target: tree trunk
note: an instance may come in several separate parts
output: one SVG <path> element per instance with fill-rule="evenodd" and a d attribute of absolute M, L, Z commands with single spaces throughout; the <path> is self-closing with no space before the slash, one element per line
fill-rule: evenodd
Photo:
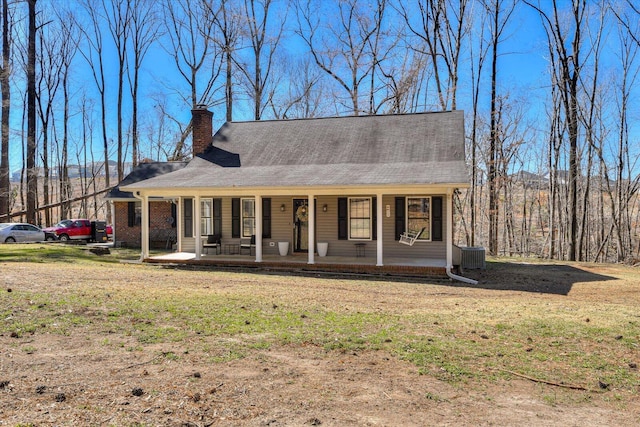
<path fill-rule="evenodd" d="M 499 34 L 496 29 L 493 33 L 492 45 L 491 78 L 490 118 L 490 137 L 489 156 L 488 173 L 489 195 L 489 254 L 494 255 L 498 255 L 498 219 L 499 217 L 498 204 L 497 171 L 496 166 L 498 144 L 497 123 L 497 115 L 496 106 L 497 96 L 496 92 L 497 78 L 497 63 L 498 55 L 497 51 L 499 39 Z M 497 29 L 499 21 L 499 11 L 497 7 L 493 16 L 493 28 Z"/>
<path fill-rule="evenodd" d="M 1 113 L 1 132 L 0 137 L 1 141 L 0 168 L 0 218 L 4 221 L 9 221 L 11 189 L 10 184 L 9 151 L 10 145 L 9 141 L 11 98 L 10 83 L 10 32 L 8 14 L 8 0 L 2 0 L 2 15 L 3 19 L 2 24 L 2 68 L 0 71 L 0 77 L 1 99 L 2 104 Z"/>
<path fill-rule="evenodd" d="M 27 143 L 26 164 L 27 174 L 26 221 L 33 224 L 37 224 L 36 210 L 37 208 L 37 183 L 38 175 L 36 167 L 36 76 L 35 72 L 36 58 L 36 0 L 28 0 L 28 50 L 27 75 Z"/>

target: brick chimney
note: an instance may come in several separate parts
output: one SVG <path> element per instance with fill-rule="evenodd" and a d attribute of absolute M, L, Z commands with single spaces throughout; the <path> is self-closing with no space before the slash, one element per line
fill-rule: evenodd
<path fill-rule="evenodd" d="M 207 109 L 206 105 L 197 105 L 195 109 L 192 110 L 192 135 L 193 139 L 192 144 L 192 155 L 193 157 L 204 152 L 211 144 L 213 132 L 212 123 L 213 113 Z"/>

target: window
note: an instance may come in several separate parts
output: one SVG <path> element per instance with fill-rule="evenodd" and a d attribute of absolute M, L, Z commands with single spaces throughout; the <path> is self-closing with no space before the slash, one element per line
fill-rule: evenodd
<path fill-rule="evenodd" d="M 420 240 L 431 241 L 431 197 L 407 197 L 407 231 L 418 231 L 423 228 L 425 229 L 418 238 Z"/>
<path fill-rule="evenodd" d="M 135 202 L 128 202 L 128 226 L 130 227 L 139 226 L 141 223 L 142 206 L 140 200 Z"/>
<path fill-rule="evenodd" d="M 214 234 L 213 229 L 213 199 L 201 199 L 201 235 L 204 236 Z"/>
<path fill-rule="evenodd" d="M 371 240 L 371 198 L 349 198 L 349 239 L 358 240 Z"/>
<path fill-rule="evenodd" d="M 241 232 L 241 236 L 246 238 L 250 237 L 255 234 L 255 199 L 241 199 L 242 228 Z"/>
<path fill-rule="evenodd" d="M 184 237 L 193 237 L 193 199 L 189 198 L 185 198 L 183 201 L 183 217 Z"/>

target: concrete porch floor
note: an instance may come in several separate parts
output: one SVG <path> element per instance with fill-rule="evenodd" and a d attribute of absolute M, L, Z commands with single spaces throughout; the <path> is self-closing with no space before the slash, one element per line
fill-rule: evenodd
<path fill-rule="evenodd" d="M 307 253 L 283 256 L 275 255 L 263 255 L 263 261 L 258 263 L 253 255 L 247 255 L 203 254 L 199 260 L 195 260 L 195 254 L 186 252 L 177 252 L 152 256 L 144 260 L 145 262 L 162 264 L 178 264 L 233 268 L 252 268 L 268 270 L 289 271 L 310 271 L 355 274 L 366 274 L 416 276 L 439 276 L 446 277 L 446 261 L 443 259 L 383 258 L 384 266 L 376 266 L 376 257 L 361 257 L 315 256 L 314 264 L 308 264 L 308 257 Z"/>

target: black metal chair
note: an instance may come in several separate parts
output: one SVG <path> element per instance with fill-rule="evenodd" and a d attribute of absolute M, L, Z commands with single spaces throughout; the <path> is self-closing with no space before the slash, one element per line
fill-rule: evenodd
<path fill-rule="evenodd" d="M 255 239 L 255 235 L 252 235 L 250 239 L 242 239 L 240 245 L 240 253 L 241 255 L 243 250 L 248 250 L 250 256 L 251 254 L 252 256 L 252 249 L 256 250 L 255 249 L 255 244 L 256 246 Z"/>
<path fill-rule="evenodd" d="M 216 252 L 216 254 L 220 254 L 221 250 L 221 235 L 219 234 L 215 234 L 213 235 L 208 235 L 205 243 L 203 243 L 203 249 L 208 255 L 208 250 L 211 248 L 215 248 Z"/>

